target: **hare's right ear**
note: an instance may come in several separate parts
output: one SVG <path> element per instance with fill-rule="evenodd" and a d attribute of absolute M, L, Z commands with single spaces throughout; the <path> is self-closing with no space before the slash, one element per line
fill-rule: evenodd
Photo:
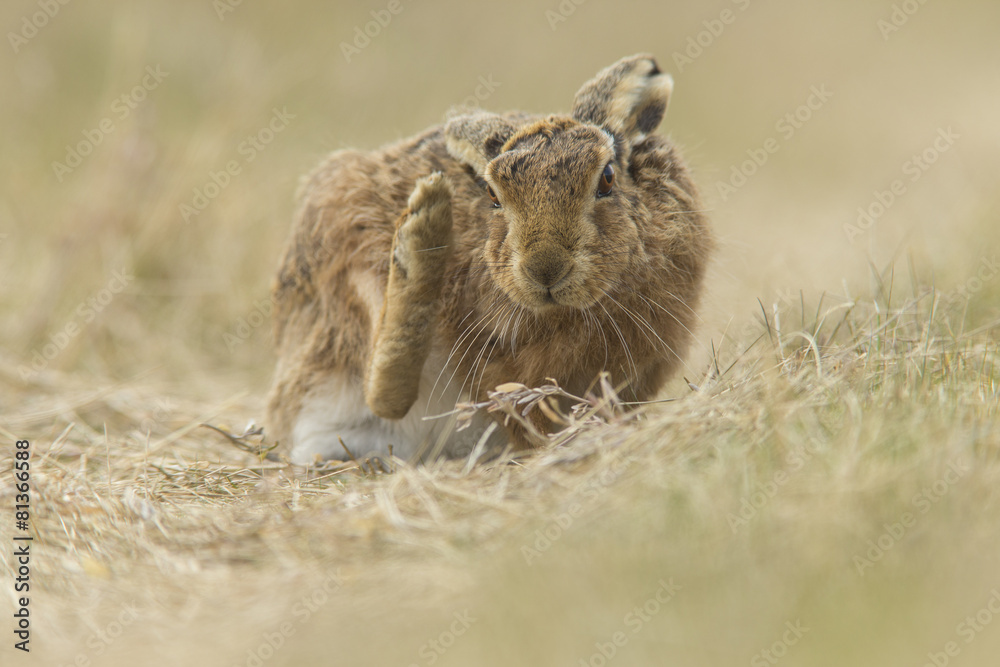
<path fill-rule="evenodd" d="M 661 72 L 652 56 L 644 54 L 639 54 L 621 60 L 600 72 L 577 92 L 574 101 L 572 115 L 576 120 L 600 126 L 611 132 L 619 139 L 630 143 L 655 130 L 663 119 L 673 86 L 673 81 L 670 75 Z"/>
<path fill-rule="evenodd" d="M 446 124 L 444 129 L 447 149 L 450 155 L 456 159 L 473 167 L 479 175 L 483 174 L 488 163 L 499 154 L 502 147 L 515 130 L 512 124 L 498 115 L 482 111 L 476 111 L 471 113 L 453 116 Z"/>

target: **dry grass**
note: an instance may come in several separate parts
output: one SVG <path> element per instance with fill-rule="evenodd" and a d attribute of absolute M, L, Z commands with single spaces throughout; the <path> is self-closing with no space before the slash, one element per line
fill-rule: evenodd
<path fill-rule="evenodd" d="M 86 641 L 132 603 L 138 618 L 103 657 L 110 664 L 246 663 L 248 651 L 287 622 L 295 633 L 270 664 L 321 663 L 334 652 L 334 664 L 423 664 L 422 645 L 450 628 L 452 613 L 468 610 L 475 623 L 443 656 L 440 664 L 554 664 L 589 655 L 619 629 L 628 632 L 623 664 L 659 664 L 660 656 L 698 665 L 743 662 L 782 637 L 784 622 L 800 622 L 810 630 L 793 649 L 796 664 L 911 664 L 955 637 L 951 629 L 989 602 L 1000 544 L 999 346 L 986 332 L 955 335 L 955 308 L 929 292 L 896 305 L 871 300 L 829 305 L 820 321 L 796 311 L 779 312 L 778 321 L 805 320 L 808 327 L 780 332 L 771 313 L 746 352 L 728 344 L 690 395 L 625 416 L 602 400 L 570 418 L 572 437 L 556 436 L 553 445 L 529 458 L 412 466 L 392 460 L 389 472 L 350 463 L 305 470 L 254 455 L 198 424 L 251 412 L 239 396 L 209 408 L 125 385 L 69 391 L 72 379 L 30 391 L 20 418 L 2 420 L 4 432 L 37 433 L 51 423 L 56 436 L 35 439 L 37 627 L 41 653 L 54 662 L 97 653 Z M 623 621 L 629 610 L 656 594 L 661 579 L 680 587 L 674 599 L 640 625 Z M 965 664 L 983 664 L 998 649 L 997 634 L 987 628 L 963 649 Z M 868 568 L 857 562 L 907 511 L 916 518 Z M 301 603 L 329 575 L 337 578 L 328 599 L 306 618 Z M 532 396 L 527 390 L 509 387 L 492 408 Z"/>
<path fill-rule="evenodd" d="M 219 22 L 210 3 L 146 2 L 70 3 L 1 70 L 3 138 L 0 176 L 0 439 L 33 441 L 32 654 L 12 651 L 7 621 L 0 622 L 2 665 L 257 665 L 248 652 L 281 642 L 266 665 L 546 665 L 773 664 L 806 665 L 922 665 L 955 642 L 948 665 L 992 665 L 1000 648 L 1000 622 L 986 606 L 1000 585 L 1000 410 L 997 330 L 1000 276 L 977 276 L 999 249 L 996 2 L 925 3 L 900 32 L 883 41 L 875 22 L 891 13 L 891 3 L 755 2 L 680 73 L 671 55 L 729 5 L 672 7 L 652 2 L 581 5 L 553 32 L 540 5 L 516 2 L 499 11 L 451 3 L 448 16 L 412 3 L 350 64 L 338 44 L 380 7 L 244 3 Z M 569 431 L 532 456 L 411 466 L 402 461 L 345 463 L 305 470 L 259 456 L 253 433 L 234 442 L 204 422 L 237 434 L 258 417 L 272 366 L 267 316 L 257 318 L 289 219 L 296 178 L 328 150 L 346 145 L 371 146 L 421 130 L 474 91 L 482 75 L 502 82 L 483 104 L 490 109 L 565 110 L 578 83 L 621 55 L 653 51 L 678 82 L 665 129 L 686 146 L 722 241 L 695 351 L 663 401 L 626 414 L 609 392 L 568 416 Z M 58 182 L 50 165 L 156 63 L 170 74 L 71 175 Z M 267 119 L 277 106 L 297 117 L 199 216 L 186 225 L 178 211 Z M 820 83 L 835 94 L 734 196 L 722 201 L 716 186 Z M 961 137 L 868 231 L 849 241 L 843 227 L 948 125 Z M 12 524 L 6 508 L 0 518 L 0 614 L 9 620 Z M 77 311 L 124 267 L 135 277 L 90 321 Z M 38 373 L 19 370 L 72 322 L 81 328 Z M 509 410 L 555 389 L 507 387 L 494 404 L 468 408 Z M 0 508 L 11 506 L 12 450 L 0 447 Z M 0 23 L 13 29 L 38 6 L 25 0 L 3 6 Z M 617 631 L 626 640 L 607 661 Z"/>

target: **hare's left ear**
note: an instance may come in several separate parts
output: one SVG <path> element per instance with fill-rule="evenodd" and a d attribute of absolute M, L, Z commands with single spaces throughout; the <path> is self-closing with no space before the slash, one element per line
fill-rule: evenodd
<path fill-rule="evenodd" d="M 655 130 L 663 119 L 673 86 L 673 81 L 669 74 L 662 73 L 651 55 L 639 54 L 621 60 L 600 72 L 577 92 L 574 101 L 572 115 L 576 120 L 601 126 L 612 133 L 620 140 L 630 143 Z"/>
<path fill-rule="evenodd" d="M 481 175 L 485 172 L 486 165 L 499 154 L 502 147 L 515 130 L 512 124 L 499 115 L 482 111 L 475 111 L 470 113 L 452 116 L 445 126 L 444 131 L 448 153 L 454 158 L 471 166 Z"/>

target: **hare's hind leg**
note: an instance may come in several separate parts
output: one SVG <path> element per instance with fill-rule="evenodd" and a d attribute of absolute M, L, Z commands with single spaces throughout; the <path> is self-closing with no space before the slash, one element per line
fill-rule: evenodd
<path fill-rule="evenodd" d="M 365 384 L 365 401 L 376 416 L 394 420 L 403 418 L 417 399 L 423 366 L 428 355 L 441 304 L 440 297 L 452 241 L 451 188 L 442 173 L 435 173 L 418 181 L 409 199 L 408 208 L 400 218 L 393 241 L 390 271 Z"/>
<path fill-rule="evenodd" d="M 289 457 L 295 463 L 305 465 L 319 460 L 334 459 L 346 460 L 353 457 L 363 460 L 372 456 L 386 457 L 390 452 L 403 459 L 410 459 L 418 452 L 423 434 L 409 432 L 398 427 L 398 423 L 386 421 L 372 414 L 365 403 L 359 382 L 339 373 L 331 373 L 305 396 L 295 420 L 292 436 L 294 444 Z"/>

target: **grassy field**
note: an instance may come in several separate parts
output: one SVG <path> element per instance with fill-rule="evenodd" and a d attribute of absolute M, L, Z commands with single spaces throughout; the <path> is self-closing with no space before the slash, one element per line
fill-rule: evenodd
<path fill-rule="evenodd" d="M 6 665 L 591 665 L 995 665 L 1000 651 L 1000 147 L 997 2 L 723 0 L 677 7 L 658 2 L 442 3 L 253 3 L 230 0 L 69 3 L 17 0 L 0 8 L 7 50 L 0 58 L 0 305 L 0 663 Z M 307 471 L 260 458 L 255 435 L 233 442 L 203 422 L 237 433 L 259 418 L 273 365 L 267 290 L 289 225 L 298 178 L 331 149 L 379 146 L 441 121 L 448 106 L 472 101 L 491 110 L 566 111 L 578 86 L 606 64 L 635 52 L 653 52 L 676 82 L 663 131 L 685 149 L 719 238 L 697 340 L 683 371 L 654 406 L 626 415 L 610 395 L 582 410 L 548 448 L 522 460 L 369 469 L 350 462 Z M 15 440 L 31 441 L 31 653 L 15 650 L 14 474 Z"/>

